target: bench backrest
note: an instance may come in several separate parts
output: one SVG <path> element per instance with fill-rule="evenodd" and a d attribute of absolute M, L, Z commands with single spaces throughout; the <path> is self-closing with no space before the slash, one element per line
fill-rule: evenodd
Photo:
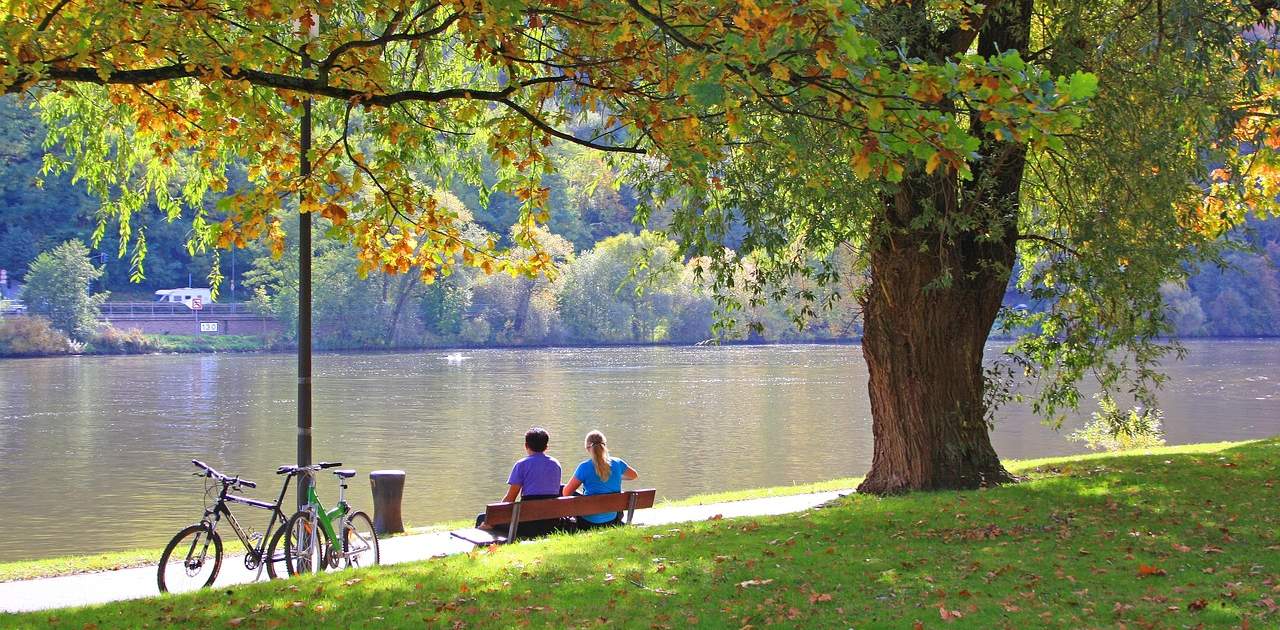
<path fill-rule="evenodd" d="M 654 505 L 656 490 L 651 488 L 588 496 L 574 496 L 540 500 L 522 501 L 518 518 L 520 522 L 604 513 L 626 511 L 632 508 L 636 509 L 649 508 Z M 510 502 L 489 503 L 486 510 L 485 522 L 491 525 L 510 524 L 515 504 Z M 636 501 L 632 505 L 633 494 Z"/>

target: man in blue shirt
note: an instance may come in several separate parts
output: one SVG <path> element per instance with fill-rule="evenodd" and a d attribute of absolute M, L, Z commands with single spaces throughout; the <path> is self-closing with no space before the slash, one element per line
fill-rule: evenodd
<path fill-rule="evenodd" d="M 562 468 L 556 459 L 545 454 L 549 441 L 549 434 L 542 427 L 532 427 L 525 435 L 525 448 L 527 456 L 516 462 L 512 469 L 508 479 L 509 489 L 501 501 L 512 502 L 519 496 L 523 501 L 555 498 L 560 496 Z M 558 519 L 543 521 L 528 521 L 519 523 L 519 536 L 526 537 L 545 534 L 559 524 Z M 477 527 L 488 529 L 484 522 L 484 513 L 477 516 Z"/>

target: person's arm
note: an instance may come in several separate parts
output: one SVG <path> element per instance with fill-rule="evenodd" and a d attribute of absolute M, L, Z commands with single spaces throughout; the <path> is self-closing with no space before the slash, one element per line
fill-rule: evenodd
<path fill-rule="evenodd" d="M 518 483 L 509 484 L 509 488 L 506 494 L 502 500 L 502 502 L 513 502 L 520 494 L 522 488 L 522 484 Z"/>
<path fill-rule="evenodd" d="M 625 480 L 634 480 L 638 478 L 638 472 L 632 468 L 628 465 L 621 477 Z"/>
<path fill-rule="evenodd" d="M 581 486 L 581 481 L 574 475 L 562 489 L 562 496 L 572 496 L 577 489 Z"/>

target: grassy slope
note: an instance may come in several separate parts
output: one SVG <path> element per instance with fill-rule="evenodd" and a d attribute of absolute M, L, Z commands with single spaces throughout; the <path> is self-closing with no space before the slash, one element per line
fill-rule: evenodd
<path fill-rule="evenodd" d="M 324 627 L 518 626 L 586 626 L 606 621 L 671 627 L 699 623 L 719 628 L 779 624 L 814 627 L 1058 627 L 1237 627 L 1246 619 L 1254 628 L 1280 625 L 1275 598 L 1280 597 L 1280 493 L 1275 462 L 1280 454 L 1280 439 L 1233 446 L 1176 447 L 1141 456 L 1064 458 L 1019 467 L 1033 480 L 1016 486 L 968 493 L 924 493 L 898 498 L 848 497 L 827 508 L 791 516 L 699 522 L 676 528 L 624 529 L 552 539 L 426 562 L 73 610 L 0 618 L 0 626 L 121 627 Z"/>

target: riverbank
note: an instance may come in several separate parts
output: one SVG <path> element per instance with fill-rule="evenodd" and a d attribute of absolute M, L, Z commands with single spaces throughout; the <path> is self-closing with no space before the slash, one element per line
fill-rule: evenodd
<path fill-rule="evenodd" d="M 631 528 L 568 536 L 435 560 L 169 597 L 2 618 L 5 625 L 75 627 L 410 627 L 426 625 L 465 627 L 574 626 L 641 621 L 658 625 L 760 626 L 771 623 L 813 627 L 939 627 L 957 619 L 966 627 L 1075 627 L 1125 624 L 1131 627 L 1266 627 L 1280 619 L 1273 590 L 1280 586 L 1280 500 L 1276 462 L 1280 439 L 1253 442 L 1165 447 L 1128 455 L 1092 455 L 1010 463 L 1010 468 L 1029 478 L 1025 483 L 983 491 L 922 493 L 899 497 L 848 496 L 819 509 L 784 516 L 713 519 L 671 527 Z"/>
<path fill-rule="evenodd" d="M 61 332 L 52 328 L 42 317 L 16 317 L 0 318 L 0 359 L 57 357 L 62 356 L 133 355 L 165 353 L 207 353 L 248 352 L 286 349 L 276 341 L 255 335 L 189 335 L 145 334 L 135 329 L 123 330 L 107 326 L 101 328 L 91 337 L 84 341 L 74 341 Z"/>

